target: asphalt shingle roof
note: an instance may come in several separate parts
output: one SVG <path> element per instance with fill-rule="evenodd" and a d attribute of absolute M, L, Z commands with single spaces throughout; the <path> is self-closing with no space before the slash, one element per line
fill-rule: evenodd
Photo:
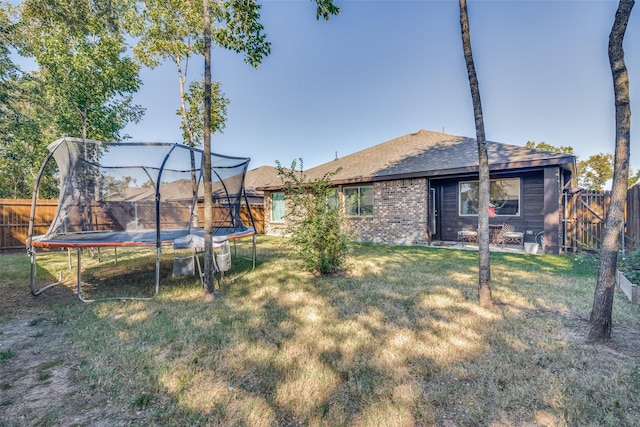
<path fill-rule="evenodd" d="M 245 190 L 249 193 L 256 193 L 258 188 L 274 186 L 282 184 L 282 181 L 278 175 L 276 167 L 268 166 L 261 166 L 247 171 L 245 178 Z"/>
<path fill-rule="evenodd" d="M 373 181 L 414 176 L 437 176 L 476 172 L 478 165 L 477 143 L 475 139 L 438 132 L 423 130 L 408 134 L 309 169 L 306 174 L 310 180 L 342 167 L 341 171 L 331 179 L 335 182 L 350 182 Z M 568 168 L 575 162 L 574 156 L 519 146 L 487 141 L 490 170 L 553 165 L 563 165 Z"/>

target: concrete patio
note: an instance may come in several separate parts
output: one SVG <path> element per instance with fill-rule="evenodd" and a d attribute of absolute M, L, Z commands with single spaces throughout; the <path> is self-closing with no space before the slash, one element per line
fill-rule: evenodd
<path fill-rule="evenodd" d="M 529 248 L 530 243 L 526 242 L 524 247 L 519 245 L 509 244 L 503 245 L 490 243 L 490 252 L 498 252 L 513 253 L 537 255 L 542 254 L 542 250 L 539 244 L 537 245 L 537 249 L 533 247 Z M 429 246 L 434 247 L 438 247 L 450 249 L 467 250 L 473 250 L 477 251 L 479 248 L 478 244 L 474 242 L 456 241 L 432 241 Z M 532 251 L 536 249 L 535 252 Z"/>

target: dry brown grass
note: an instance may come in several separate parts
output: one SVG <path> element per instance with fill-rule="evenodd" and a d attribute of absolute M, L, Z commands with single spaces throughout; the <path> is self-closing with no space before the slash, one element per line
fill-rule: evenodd
<path fill-rule="evenodd" d="M 610 344 L 586 343 L 587 318 L 594 287 L 595 264 L 587 258 L 492 254 L 492 285 L 496 308 L 489 310 L 478 307 L 476 293 L 477 253 L 444 249 L 366 245 L 354 249 L 348 273 L 334 277 L 317 277 L 302 272 L 281 239 L 260 237 L 257 270 L 223 287 L 221 297 L 207 302 L 194 278 L 164 279 L 160 296 L 153 301 L 113 302 L 85 305 L 73 300 L 72 287 L 58 287 L 50 295 L 20 303 L 26 307 L 47 306 L 71 331 L 64 352 L 78 373 L 75 384 L 81 397 L 102 395 L 115 424 L 272 426 L 276 425 L 415 426 L 565 426 L 587 425 L 640 426 L 638 411 L 640 383 L 640 315 L 621 295 L 616 295 L 614 339 Z M 3 293 L 25 292 L 25 282 L 1 279 Z M 108 284 L 107 277 L 97 271 L 91 274 L 113 288 L 136 286 L 116 279 Z M 65 416 L 48 413 L 53 425 Z M 78 412 L 91 402 L 80 398 Z M 117 266 L 109 266 L 111 276 L 118 277 Z M 130 265 L 122 273 L 132 274 Z"/>

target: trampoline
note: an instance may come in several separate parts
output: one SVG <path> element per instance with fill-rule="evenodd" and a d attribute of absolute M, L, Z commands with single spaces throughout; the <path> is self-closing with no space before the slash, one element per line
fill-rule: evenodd
<path fill-rule="evenodd" d="M 158 295 L 160 280 L 160 260 L 163 247 L 193 248 L 195 254 L 204 247 L 204 233 L 203 150 L 179 144 L 163 143 L 116 143 L 74 138 L 62 138 L 48 145 L 49 153 L 42 165 L 36 180 L 32 202 L 27 242 L 27 252 L 31 259 L 30 291 L 35 297 L 61 281 L 36 287 L 36 266 L 38 249 L 67 249 L 70 257 L 71 249 L 77 250 L 77 297 L 87 303 L 95 300 L 82 297 L 82 250 L 88 248 L 152 246 L 156 247 L 155 293 L 145 298 L 121 296 L 100 299 L 151 299 Z M 217 244 L 252 236 L 252 268 L 255 268 L 256 246 L 254 220 L 244 190 L 244 178 L 250 159 L 212 153 L 213 243 Z M 59 203 L 53 220 L 45 234 L 36 234 L 38 213 L 37 196 L 40 179 L 53 161 L 57 168 L 60 185 Z"/>

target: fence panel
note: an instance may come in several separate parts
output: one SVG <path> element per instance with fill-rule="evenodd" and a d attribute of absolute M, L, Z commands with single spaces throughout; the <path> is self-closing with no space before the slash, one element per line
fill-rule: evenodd
<path fill-rule="evenodd" d="M 0 199 L 0 253 L 5 252 L 23 250 L 26 248 L 26 242 L 28 234 L 29 219 L 31 207 L 31 199 Z M 34 220 L 34 235 L 40 235 L 46 233 L 55 214 L 58 202 L 57 200 L 38 200 L 37 204 L 38 206 Z M 256 231 L 260 234 L 264 233 L 264 212 L 262 204 L 251 204 L 251 214 L 254 219 L 256 227 Z M 249 212 L 246 206 L 242 206 L 241 211 L 241 218 L 244 224 L 250 225 Z M 102 226 L 104 224 L 96 219 L 95 224 Z M 217 217 L 214 211 L 214 220 Z M 199 218 L 204 219 L 203 214 Z"/>
<path fill-rule="evenodd" d="M 13 251 L 25 249 L 28 233 L 29 219 L 31 207 L 31 199 L 0 199 L 0 252 Z M 57 200 L 41 200 L 38 202 L 41 208 L 39 208 L 34 219 L 34 234 L 43 234 L 47 231 L 53 217 L 57 208 Z"/>
<path fill-rule="evenodd" d="M 566 199 L 566 236 L 567 248 L 573 251 L 588 250 L 599 250 L 605 226 L 605 222 L 611 199 L 611 191 L 591 192 L 583 191 L 572 195 Z M 625 213 L 626 226 L 624 243 L 627 250 L 632 250 L 640 246 L 640 184 L 628 189 Z"/>
<path fill-rule="evenodd" d="M 626 242 L 627 248 L 631 250 L 640 247 L 640 183 L 628 189 L 627 196 L 626 234 Z"/>
<path fill-rule="evenodd" d="M 606 216 L 609 208 L 611 195 L 609 191 L 583 191 L 572 194 L 566 201 L 567 205 L 566 210 L 568 218 L 566 218 L 567 228 L 566 244 L 572 251 L 591 250 L 598 250 L 601 245 L 602 237 L 605 225 Z"/>

